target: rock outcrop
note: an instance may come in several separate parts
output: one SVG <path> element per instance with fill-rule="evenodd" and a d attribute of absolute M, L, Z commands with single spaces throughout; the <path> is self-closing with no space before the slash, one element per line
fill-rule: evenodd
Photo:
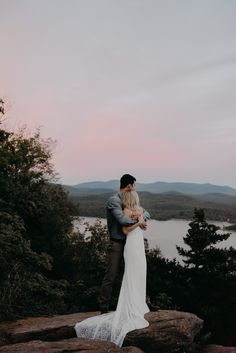
<path fill-rule="evenodd" d="M 68 339 L 59 341 L 51 341 L 51 342 L 36 340 L 24 343 L 19 343 L 0 347 L 0 353 L 66 353 L 101 353 L 145 353 L 136 347 L 132 347 L 120 348 L 114 344 L 110 342 L 93 341 L 75 338 Z"/>
<path fill-rule="evenodd" d="M 75 323 L 92 316 L 99 315 L 99 312 L 78 313 L 74 314 L 56 316 L 31 318 L 0 324 L 0 353 L 23 353 L 27 352 L 31 353 L 60 353 L 64 352 L 105 353 L 169 353 L 186 352 L 190 351 L 195 337 L 199 332 L 203 325 L 203 321 L 194 314 L 183 312 L 167 310 L 159 310 L 161 311 L 148 313 L 145 317 L 150 323 L 149 327 L 139 330 L 135 330 L 127 334 L 122 348 L 117 347 L 114 343 L 109 342 L 80 339 L 76 338 L 74 327 Z M 236 349 L 228 347 L 212 346 L 207 346 L 202 348 L 201 353 L 236 353 Z"/>
<path fill-rule="evenodd" d="M 166 310 L 162 310 L 157 312 L 151 312 L 145 315 L 150 324 L 147 328 L 130 332 L 125 338 L 124 346 L 135 346 L 146 352 L 153 353 L 177 352 L 182 348 L 188 348 L 192 343 L 195 336 L 200 330 L 204 322 L 193 314 L 182 312 Z M 68 315 L 47 317 L 30 318 L 3 325 L 0 325 L 0 345 L 32 341 L 32 340 L 51 341 L 58 341 L 75 337 L 74 324 L 85 319 L 85 318 L 99 314 L 99 312 L 91 312 L 89 313 L 81 313 Z"/>
<path fill-rule="evenodd" d="M 196 316 L 196 315 L 184 312 L 165 310 L 147 313 L 145 317 L 149 322 L 150 326 L 144 329 L 132 331 L 126 337 L 124 345 L 135 345 L 142 349 L 146 352 L 153 353 L 179 352 L 181 350 L 188 349 L 192 344 L 196 335 L 202 327 L 203 321 Z"/>
<path fill-rule="evenodd" d="M 0 324 L 0 346 L 7 344 L 25 342 L 33 340 L 52 341 L 58 341 L 63 339 L 75 337 L 75 333 L 74 326 L 77 321 L 81 321 L 93 315 L 97 315 L 100 313 L 96 312 L 93 313 L 78 313 L 66 315 L 53 316 L 47 317 L 33 317 L 15 321 L 15 322 L 4 323 Z"/>
<path fill-rule="evenodd" d="M 199 353 L 236 353 L 236 347 L 226 347 L 218 345 L 208 345 L 204 347 L 203 346 Z"/>

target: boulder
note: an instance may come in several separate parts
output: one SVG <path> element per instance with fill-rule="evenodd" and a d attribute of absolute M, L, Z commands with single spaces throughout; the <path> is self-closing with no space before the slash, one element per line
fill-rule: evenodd
<path fill-rule="evenodd" d="M 151 312 L 145 315 L 145 317 L 150 324 L 150 326 L 144 329 L 139 330 L 135 330 L 127 334 L 123 345 L 134 345 L 149 353 L 173 353 L 182 351 L 191 347 L 195 337 L 203 326 L 203 321 L 195 315 L 190 313 L 168 310 L 161 310 L 157 312 Z"/>
<path fill-rule="evenodd" d="M 139 348 L 135 347 L 119 348 L 114 343 L 108 342 L 95 341 L 73 338 L 59 341 L 53 341 L 49 342 L 37 340 L 30 341 L 30 342 L 14 344 L 0 347 L 0 353 L 66 353 L 64 352 L 71 353 L 106 353 L 144 353 Z"/>

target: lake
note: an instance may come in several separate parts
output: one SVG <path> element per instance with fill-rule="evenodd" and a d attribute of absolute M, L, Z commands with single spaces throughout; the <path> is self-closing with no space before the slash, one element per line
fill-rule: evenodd
<path fill-rule="evenodd" d="M 171 220 L 164 221 L 152 220 L 148 220 L 148 229 L 144 232 L 144 236 L 148 241 L 150 250 L 152 248 L 159 247 L 163 256 L 169 259 L 175 258 L 180 261 L 181 259 L 176 249 L 176 245 L 178 245 L 186 248 L 182 238 L 186 235 L 189 225 L 190 221 L 173 219 Z M 85 229 L 84 222 L 88 222 L 90 224 L 94 224 L 97 218 L 89 217 L 81 217 L 75 221 L 75 227 L 81 230 Z M 221 242 L 220 247 L 228 247 L 232 246 L 236 249 L 236 231 L 230 231 L 231 235 L 226 241 Z M 207 222 L 212 223 L 222 228 L 218 231 L 223 233 L 222 227 L 227 226 L 231 224 L 226 222 L 211 221 Z M 106 219 L 101 219 L 99 218 L 104 226 L 106 223 Z"/>

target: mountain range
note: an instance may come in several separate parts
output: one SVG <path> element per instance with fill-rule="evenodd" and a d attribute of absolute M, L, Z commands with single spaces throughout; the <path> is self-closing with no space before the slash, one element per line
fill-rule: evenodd
<path fill-rule="evenodd" d="M 228 221 L 232 223 L 236 223 L 236 190 L 228 186 L 220 186 L 211 184 L 183 183 L 178 182 L 174 183 L 159 182 L 153 183 L 136 183 L 136 189 L 139 193 L 142 206 L 149 211 L 153 219 L 165 220 L 174 218 L 191 219 L 194 208 L 204 208 L 208 219 L 223 221 Z M 112 180 L 107 182 L 99 181 L 81 183 L 73 186 L 63 185 L 64 189 L 69 192 L 70 198 L 79 206 L 79 216 L 98 217 L 106 218 L 105 206 L 108 199 L 119 187 L 119 180 Z"/>
<path fill-rule="evenodd" d="M 141 191 L 145 191 L 153 193 L 177 192 L 189 195 L 214 194 L 223 194 L 232 196 L 236 196 L 236 189 L 229 186 L 224 186 L 216 185 L 209 183 L 204 183 L 202 184 L 198 183 L 176 182 L 168 182 L 158 181 L 151 183 L 136 183 L 136 189 L 139 193 Z M 80 183 L 73 186 L 64 185 L 65 188 L 71 193 L 75 195 L 82 195 L 101 194 L 118 190 L 119 186 L 119 180 L 111 180 L 109 181 L 96 181 Z"/>

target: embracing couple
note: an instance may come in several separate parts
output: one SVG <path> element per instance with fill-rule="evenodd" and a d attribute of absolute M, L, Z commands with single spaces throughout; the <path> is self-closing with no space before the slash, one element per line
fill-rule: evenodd
<path fill-rule="evenodd" d="M 145 320 L 144 315 L 149 309 L 146 303 L 146 262 L 143 233 L 147 226 L 145 221 L 150 218 L 149 213 L 140 206 L 138 194 L 135 190 L 135 178 L 128 174 L 124 174 L 120 180 L 120 191 L 109 199 L 107 205 L 107 218 L 108 230 L 110 237 L 110 242 L 108 252 L 108 259 L 107 270 L 102 283 L 100 295 L 100 301 L 101 315 L 91 317 L 76 324 L 75 329 L 78 337 L 91 339 L 104 340 L 113 342 L 121 347 L 127 333 L 133 330 L 147 327 L 150 324 Z M 109 312 L 109 305 L 111 297 L 113 283 L 117 276 L 121 260 L 124 255 L 125 268 L 116 311 Z"/>

